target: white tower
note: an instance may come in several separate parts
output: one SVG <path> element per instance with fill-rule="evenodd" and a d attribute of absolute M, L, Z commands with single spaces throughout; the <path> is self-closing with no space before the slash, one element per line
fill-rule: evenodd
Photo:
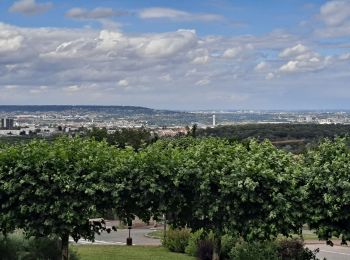
<path fill-rule="evenodd" d="M 213 127 L 217 126 L 216 125 L 216 117 L 214 113 L 213 118 Z"/>

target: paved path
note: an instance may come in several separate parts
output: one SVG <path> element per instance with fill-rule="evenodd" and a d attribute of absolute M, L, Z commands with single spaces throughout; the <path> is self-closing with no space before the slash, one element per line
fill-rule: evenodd
<path fill-rule="evenodd" d="M 350 258 L 350 247 L 340 246 L 334 246 L 332 247 L 325 244 L 309 244 L 305 246 L 312 250 L 319 248 L 320 252 L 316 255 L 320 259 L 326 258 L 328 260 L 349 260 Z"/>
<path fill-rule="evenodd" d="M 89 241 L 86 241 L 82 239 L 77 242 L 80 244 L 92 244 L 119 245 L 125 245 L 126 243 L 126 239 L 128 236 L 128 229 L 118 229 L 117 232 L 112 232 L 109 234 L 105 232 L 100 235 L 96 235 L 95 238 L 95 242 L 93 243 Z M 161 244 L 160 240 L 146 237 L 145 234 L 152 232 L 154 230 L 147 228 L 137 228 L 135 229 L 131 229 L 131 236 L 133 240 L 133 244 L 136 245 L 152 245 L 156 246 Z M 70 241 L 73 242 L 73 240 Z"/>

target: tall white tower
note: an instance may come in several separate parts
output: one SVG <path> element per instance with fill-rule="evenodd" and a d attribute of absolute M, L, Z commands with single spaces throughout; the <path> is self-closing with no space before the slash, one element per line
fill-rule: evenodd
<path fill-rule="evenodd" d="M 216 125 L 216 117 L 214 113 L 213 118 L 213 127 L 217 126 Z"/>

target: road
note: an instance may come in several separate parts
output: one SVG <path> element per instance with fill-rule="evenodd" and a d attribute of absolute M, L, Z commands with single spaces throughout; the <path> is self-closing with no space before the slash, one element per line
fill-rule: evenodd
<path fill-rule="evenodd" d="M 109 245 L 107 244 L 114 245 L 112 244 L 119 245 L 125 245 L 126 243 L 126 239 L 128 236 L 128 229 L 118 229 L 117 232 L 113 232 L 113 231 L 109 234 L 105 232 L 100 235 L 96 235 L 95 238 L 95 242 L 93 243 L 92 242 L 81 239 L 77 242 L 80 244 L 103 244 Z M 145 235 L 153 231 L 152 229 L 148 228 L 134 228 L 136 229 L 131 229 L 131 236 L 133 240 L 133 244 L 136 245 L 152 245 L 156 246 L 161 244 L 160 240 L 146 237 Z M 72 238 L 70 241 L 73 242 Z"/>
<path fill-rule="evenodd" d="M 316 256 L 320 259 L 326 258 L 328 260 L 349 260 L 350 258 L 350 247 L 338 246 L 334 246 L 332 247 L 325 244 L 308 244 L 307 247 L 312 250 L 319 248 L 320 252 Z"/>

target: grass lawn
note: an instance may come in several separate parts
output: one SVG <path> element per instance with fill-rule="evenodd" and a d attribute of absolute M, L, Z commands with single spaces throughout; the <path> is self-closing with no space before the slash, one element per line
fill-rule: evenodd
<path fill-rule="evenodd" d="M 184 254 L 173 253 L 162 247 L 152 246 L 123 246 L 115 245 L 117 246 L 105 245 L 70 245 L 79 255 L 81 260 L 112 260 L 116 259 L 127 260 L 183 260 L 194 260 L 195 258 L 188 256 Z"/>

